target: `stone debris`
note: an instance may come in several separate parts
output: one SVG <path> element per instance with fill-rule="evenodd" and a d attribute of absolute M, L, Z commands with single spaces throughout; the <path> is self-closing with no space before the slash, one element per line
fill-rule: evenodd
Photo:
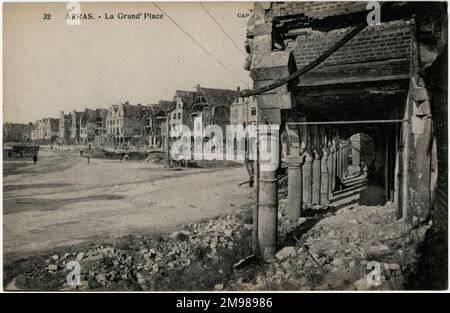
<path fill-rule="evenodd" d="M 50 255 L 44 262 L 47 275 L 45 279 L 54 280 L 59 290 L 74 290 L 71 286 L 67 284 L 66 277 L 71 270 L 66 269 L 66 264 L 72 260 L 80 263 L 82 284 L 75 289 L 128 290 L 148 290 L 169 289 L 174 287 L 173 285 L 161 286 L 161 281 L 174 273 L 180 272 L 191 266 L 197 267 L 201 264 L 201 270 L 208 272 L 208 264 L 220 264 L 223 258 L 232 254 L 233 250 L 242 246 L 242 242 L 251 243 L 251 225 L 244 223 L 243 216 L 238 215 L 229 215 L 204 222 L 187 225 L 183 230 L 174 231 L 167 236 L 150 237 L 146 239 L 141 236 L 128 236 L 111 243 L 94 245 L 82 251 L 68 252 L 64 251 L 58 255 Z M 221 290 L 225 288 L 226 269 L 221 269 L 216 272 L 220 277 L 224 277 L 224 281 L 211 283 L 209 289 L 214 290 Z M 42 277 L 39 270 L 35 272 L 22 273 L 28 277 L 34 278 Z M 233 271 L 233 263 L 231 263 L 228 270 Z M 196 269 L 196 273 L 201 277 L 200 270 Z M 243 263 L 248 263 L 252 261 L 253 257 Z M 250 252 L 250 249 L 246 248 L 245 253 Z M 28 287 L 21 285 L 22 290 Z M 241 257 L 234 261 L 238 261 Z"/>
<path fill-rule="evenodd" d="M 292 258 L 296 256 L 297 254 L 297 250 L 295 247 L 291 246 L 287 247 L 285 247 L 279 251 L 275 254 L 276 259 L 280 261 L 287 258 Z"/>
<path fill-rule="evenodd" d="M 294 223 L 289 223 L 285 220 L 279 225 L 282 236 L 279 245 L 284 246 L 276 254 L 276 261 L 261 266 L 257 272 L 250 276 L 245 273 L 236 273 L 232 279 L 227 283 L 227 290 L 395 290 L 404 289 L 409 275 L 415 271 L 417 262 L 417 246 L 421 241 L 428 226 L 423 226 L 417 229 L 410 230 L 401 222 L 396 220 L 395 210 L 390 203 L 385 206 L 378 206 L 374 207 L 360 206 L 350 209 L 344 209 L 334 212 L 330 210 L 318 210 L 315 216 L 309 215 Z M 289 241 L 291 232 L 295 233 L 295 241 Z M 373 279 L 374 283 L 369 284 L 368 277 Z M 379 275 L 374 272 L 376 266 L 379 270 Z M 305 224 L 312 224 L 305 229 Z M 283 215 L 282 207 L 279 214 Z"/>
<path fill-rule="evenodd" d="M 175 290 L 181 278 L 190 283 L 193 290 L 198 290 L 198 281 L 209 275 L 214 278 L 202 287 L 207 290 L 239 290 L 243 291 L 266 290 L 391 290 L 405 289 L 406 278 L 415 271 L 417 260 L 417 247 L 429 226 L 424 226 L 411 230 L 395 219 L 395 210 L 389 205 L 376 207 L 360 206 L 335 212 L 331 210 L 317 210 L 318 214 L 301 217 L 297 222 L 281 224 L 279 249 L 273 262 L 267 263 L 260 262 L 251 254 L 251 221 L 240 215 L 231 215 L 199 223 L 191 224 L 166 236 L 145 238 L 141 236 L 127 236 L 113 243 L 92 245 L 82 251 L 69 252 L 59 251 L 58 255 L 52 254 L 42 262 L 42 270 L 22 274 L 27 277 L 16 283 L 20 289 L 27 289 L 20 281 L 53 279 L 52 286 L 62 291 L 73 288 L 66 283 L 67 274 L 66 263 L 77 260 L 81 267 L 81 285 L 76 289 L 125 290 Z M 379 272 L 377 284 L 368 285 L 368 276 L 375 268 L 373 262 L 377 262 Z M 353 219 L 359 223 L 350 223 Z"/>
<path fill-rule="evenodd" d="M 224 289 L 224 285 L 222 284 L 217 284 L 216 286 L 215 284 L 215 289 L 216 291 L 220 291 Z"/>
<path fill-rule="evenodd" d="M 76 259 L 77 261 L 81 261 L 83 259 L 84 255 L 83 251 L 82 253 L 81 251 L 79 254 L 78 252 Z"/>

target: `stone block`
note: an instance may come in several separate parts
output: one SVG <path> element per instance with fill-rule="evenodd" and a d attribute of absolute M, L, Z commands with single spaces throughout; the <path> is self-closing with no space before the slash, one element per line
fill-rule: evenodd
<path fill-rule="evenodd" d="M 258 99 L 258 108 L 261 109 L 275 109 L 273 108 L 282 109 L 290 109 L 292 106 L 291 94 L 289 93 L 285 93 L 283 94 L 269 94 L 261 95 Z"/>

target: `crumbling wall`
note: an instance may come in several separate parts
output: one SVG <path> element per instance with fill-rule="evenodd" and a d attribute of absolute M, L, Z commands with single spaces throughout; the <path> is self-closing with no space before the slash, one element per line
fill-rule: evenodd
<path fill-rule="evenodd" d="M 346 64 L 392 59 L 409 58 L 410 56 L 411 36 L 412 28 L 409 21 L 397 21 L 379 25 L 369 26 L 323 62 L 319 67 Z M 347 33 L 351 30 L 351 27 L 326 32 L 310 30 L 311 29 L 304 30 L 301 35 L 297 36 L 295 42 L 291 39 L 287 40 L 287 50 L 292 49 L 297 65 L 299 68 L 310 63 L 330 48 Z M 396 71 L 404 72 L 403 67 L 392 69 Z"/>
<path fill-rule="evenodd" d="M 328 2 L 320 1 L 311 2 L 313 1 L 303 2 L 273 2 L 270 11 L 267 12 L 267 18 L 271 18 L 277 16 L 292 15 L 302 13 L 311 18 L 321 18 L 327 16 L 337 16 L 349 13 L 360 12 L 366 10 L 367 2 L 362 2 L 332 1 Z"/>

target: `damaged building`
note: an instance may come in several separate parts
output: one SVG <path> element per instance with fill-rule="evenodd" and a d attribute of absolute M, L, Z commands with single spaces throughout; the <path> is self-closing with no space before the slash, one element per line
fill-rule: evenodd
<path fill-rule="evenodd" d="M 71 135 L 72 127 L 72 115 L 70 111 L 69 114 L 65 114 L 63 110 L 60 113 L 59 123 L 58 144 L 61 145 L 66 145 L 70 144 Z"/>
<path fill-rule="evenodd" d="M 287 217 L 293 221 L 299 218 L 305 205 L 318 204 L 327 205 L 344 182 L 351 168 L 361 167 L 360 143 L 372 145 L 373 157 L 366 160 L 367 180 L 378 187 L 378 198 L 381 203 L 394 203 L 398 218 L 411 227 L 430 222 L 443 233 L 447 233 L 447 22 L 446 3 L 388 2 L 370 6 L 365 2 L 289 2 L 255 3 L 253 15 L 249 23 L 246 46 L 248 54 L 246 66 L 254 82 L 254 91 L 242 91 L 241 96 L 256 96 L 259 113 L 259 124 L 280 125 L 280 129 L 288 138 L 287 161 L 288 173 Z M 261 254 L 268 259 L 277 251 L 277 216 L 278 200 L 276 171 L 261 171 L 259 181 L 258 241 Z M 380 20 L 368 25 L 369 13 L 380 15 Z M 273 141 L 269 134 L 260 136 L 261 144 Z"/>
<path fill-rule="evenodd" d="M 107 141 L 107 145 L 111 147 L 117 147 L 125 145 L 131 146 L 139 144 L 141 142 L 142 134 L 142 123 L 143 113 L 142 115 L 143 108 L 141 104 L 133 105 L 127 102 L 116 105 L 112 105 L 109 109 L 106 117 Z"/>
<path fill-rule="evenodd" d="M 20 142 L 27 141 L 31 140 L 31 127 L 32 129 L 31 123 L 27 124 L 15 123 L 4 123 L 3 128 L 3 141 L 4 143 L 9 142 Z"/>
<path fill-rule="evenodd" d="M 31 132 L 31 138 L 35 143 L 42 144 L 56 144 L 59 136 L 59 119 L 53 118 L 47 117 L 49 118 L 44 118 L 37 121 L 32 125 Z"/>

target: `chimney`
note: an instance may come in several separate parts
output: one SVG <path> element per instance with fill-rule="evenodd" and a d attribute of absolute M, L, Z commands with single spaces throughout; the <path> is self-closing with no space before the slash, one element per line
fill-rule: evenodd
<path fill-rule="evenodd" d="M 197 84 L 196 88 L 198 93 L 200 92 L 200 84 Z"/>
<path fill-rule="evenodd" d="M 237 90 L 239 93 L 240 89 L 240 86 L 237 86 Z"/>

